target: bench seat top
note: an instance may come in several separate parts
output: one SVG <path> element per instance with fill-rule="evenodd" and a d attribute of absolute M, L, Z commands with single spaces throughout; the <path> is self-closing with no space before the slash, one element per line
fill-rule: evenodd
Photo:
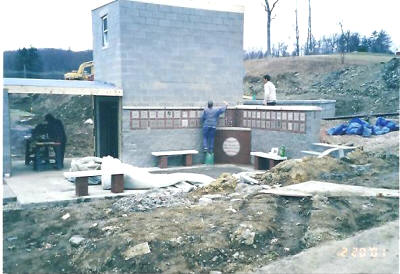
<path fill-rule="evenodd" d="M 116 175 L 123 174 L 123 171 L 114 171 L 96 170 L 87 170 L 85 171 L 78 171 L 68 172 L 64 172 L 64 177 L 70 178 L 73 177 L 87 177 L 96 176 L 100 176 L 104 174 L 109 174 Z"/>
<path fill-rule="evenodd" d="M 358 147 L 354 146 L 338 145 L 333 144 L 321 143 L 313 143 L 313 145 L 318 146 L 331 148 L 348 149 L 355 149 Z"/>
<path fill-rule="evenodd" d="M 182 150 L 180 151 L 166 151 L 152 152 L 151 154 L 154 156 L 169 156 L 176 155 L 193 154 L 198 154 L 198 151 L 196 150 Z"/>
<path fill-rule="evenodd" d="M 322 154 L 321 152 L 311 151 L 301 151 L 301 152 L 306 154 L 317 155 L 318 156 Z"/>
<path fill-rule="evenodd" d="M 250 155 L 259 157 L 268 159 L 277 160 L 287 160 L 287 157 L 282 157 L 276 154 L 271 153 L 259 152 L 251 152 Z"/>

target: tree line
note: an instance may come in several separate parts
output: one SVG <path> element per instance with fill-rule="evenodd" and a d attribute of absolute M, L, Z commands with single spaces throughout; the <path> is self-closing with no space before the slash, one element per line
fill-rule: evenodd
<path fill-rule="evenodd" d="M 282 42 L 273 45 L 269 56 L 268 51 L 257 50 L 257 51 L 252 50 L 244 52 L 244 59 L 255 59 L 264 58 L 268 56 L 279 57 L 307 55 L 332 54 L 339 53 L 361 52 L 382 53 L 392 53 L 390 49 L 392 42 L 389 34 L 385 30 L 377 31 L 373 31 L 370 37 L 362 36 L 357 32 L 352 32 L 348 30 L 348 31 L 340 33 L 336 33 L 329 36 L 324 36 L 317 40 L 311 36 L 311 43 L 309 40 L 301 47 L 295 46 L 293 51 L 289 52 L 287 44 Z"/>
<path fill-rule="evenodd" d="M 56 49 L 49 48 L 45 49 L 39 49 L 32 47 L 28 48 L 24 48 L 13 51 L 5 51 L 3 54 L 3 77 L 25 78 L 48 79 L 63 79 L 64 73 L 74 70 L 77 70 L 81 63 L 92 60 L 93 58 L 92 50 L 80 51 L 75 52 L 70 50 Z"/>

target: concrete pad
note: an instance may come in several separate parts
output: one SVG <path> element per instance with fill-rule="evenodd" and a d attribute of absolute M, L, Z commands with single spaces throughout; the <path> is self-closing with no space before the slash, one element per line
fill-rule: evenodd
<path fill-rule="evenodd" d="M 340 241 L 331 241 L 316 247 L 308 249 L 296 255 L 287 257 L 272 263 L 255 271 L 255 273 L 266 274 L 271 273 L 291 273 L 295 274 L 306 273 L 320 274 L 331 273 L 399 273 L 399 224 L 397 219 L 380 227 L 374 228 L 361 232 L 354 236 Z"/>
<path fill-rule="evenodd" d="M 69 170 L 71 159 L 65 159 L 64 163 L 65 167 L 63 170 L 54 170 L 34 171 L 32 166 L 25 166 L 23 161 L 13 161 L 12 176 L 4 180 L 12 192 L 14 192 L 18 202 L 20 203 L 21 207 L 35 207 L 53 204 L 58 204 L 63 205 L 70 202 L 87 201 L 95 199 L 115 198 L 132 195 L 149 191 L 147 190 L 126 190 L 122 193 L 113 193 L 109 190 L 103 190 L 101 185 L 88 185 L 89 196 L 75 197 L 75 184 L 66 180 L 63 173 Z M 154 173 L 165 174 L 179 172 L 183 172 L 196 173 L 208 175 L 213 175 L 212 177 L 217 178 L 222 173 L 227 172 L 231 173 L 244 171 L 248 171 L 248 167 L 241 167 L 233 165 L 217 165 L 213 166 L 203 165 L 198 166 L 161 169 L 155 168 L 148 169 Z M 188 189 L 188 185 L 181 184 L 176 187 Z"/>
<path fill-rule="evenodd" d="M 69 169 L 69 165 L 66 160 L 65 167 L 63 170 L 55 170 L 33 171 L 31 166 L 26 166 L 21 162 L 14 161 L 13 164 L 12 176 L 4 180 L 17 197 L 17 200 L 22 207 L 32 207 L 51 204 L 64 204 L 67 202 L 74 202 L 98 199 L 110 198 L 130 195 L 144 192 L 147 190 L 126 190 L 122 193 L 113 193 L 109 190 L 103 190 L 101 185 L 89 185 L 89 196 L 77 197 L 75 195 L 75 184 L 70 182 L 65 179 L 63 173 Z"/>
<path fill-rule="evenodd" d="M 272 194 L 283 196 L 302 196 L 321 195 L 329 197 L 349 196 L 382 197 L 399 197 L 399 190 L 379 188 L 372 188 L 366 187 L 341 184 L 330 183 L 317 181 L 309 181 L 307 182 L 301 183 L 278 188 L 268 189 L 261 190 L 259 193 Z"/>
<path fill-rule="evenodd" d="M 17 201 L 17 197 L 16 195 L 6 183 L 3 183 L 3 204 L 10 203 L 8 202 L 13 202 Z"/>

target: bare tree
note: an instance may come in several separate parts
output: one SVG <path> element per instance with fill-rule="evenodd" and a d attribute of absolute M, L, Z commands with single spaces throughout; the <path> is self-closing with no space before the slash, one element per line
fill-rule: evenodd
<path fill-rule="evenodd" d="M 345 35 L 343 28 L 342 22 L 339 22 L 340 27 L 341 29 L 341 33 L 342 33 L 340 37 L 339 38 L 338 45 L 338 49 L 340 53 L 341 57 L 341 64 L 344 64 L 345 59 L 345 55 L 346 49 L 348 46 L 348 36 L 350 35 Z"/>
<path fill-rule="evenodd" d="M 306 46 L 306 54 L 310 54 L 313 50 L 313 41 L 311 29 L 311 0 L 308 0 L 309 8 L 308 26 L 308 30 Z"/>
<path fill-rule="evenodd" d="M 267 13 L 267 52 L 267 56 L 271 56 L 271 38 L 270 40 L 271 34 L 271 20 L 275 18 L 273 18 L 271 16 L 273 11 L 279 1 L 280 0 L 275 0 L 272 5 L 272 8 L 269 4 L 269 0 L 265 0 L 265 10 Z"/>
<path fill-rule="evenodd" d="M 298 15 L 297 0 L 296 1 L 296 7 L 295 11 L 296 19 L 296 56 L 299 56 L 300 54 L 299 37 L 298 19 Z"/>

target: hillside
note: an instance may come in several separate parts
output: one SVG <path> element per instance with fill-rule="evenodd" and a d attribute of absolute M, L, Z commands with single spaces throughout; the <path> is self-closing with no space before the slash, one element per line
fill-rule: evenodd
<path fill-rule="evenodd" d="M 80 64 L 86 61 L 89 61 L 93 59 L 92 54 L 92 50 L 80 51 L 76 51 L 48 48 L 43 49 L 37 49 L 38 58 L 39 58 L 38 62 L 40 63 L 38 71 L 26 71 L 27 78 L 48 79 L 62 79 L 65 73 L 73 70 L 77 70 Z M 24 78 L 24 72 L 18 63 L 18 51 L 5 51 L 3 54 L 4 65 L 3 63 L 3 76 L 9 78 L 15 77 L 16 78 Z"/>
<path fill-rule="evenodd" d="M 339 55 L 287 57 L 251 60 L 245 61 L 246 75 L 244 81 L 244 94 L 250 94 L 250 85 L 257 93 L 257 98 L 263 98 L 263 88 L 262 75 L 269 73 L 272 77 L 272 81 L 276 86 L 278 99 L 337 99 L 336 110 L 337 115 L 341 115 L 371 112 L 393 112 L 398 110 L 399 98 L 400 68 L 400 59 L 389 55 L 357 53 L 345 55 L 345 64 L 341 64 Z"/>

